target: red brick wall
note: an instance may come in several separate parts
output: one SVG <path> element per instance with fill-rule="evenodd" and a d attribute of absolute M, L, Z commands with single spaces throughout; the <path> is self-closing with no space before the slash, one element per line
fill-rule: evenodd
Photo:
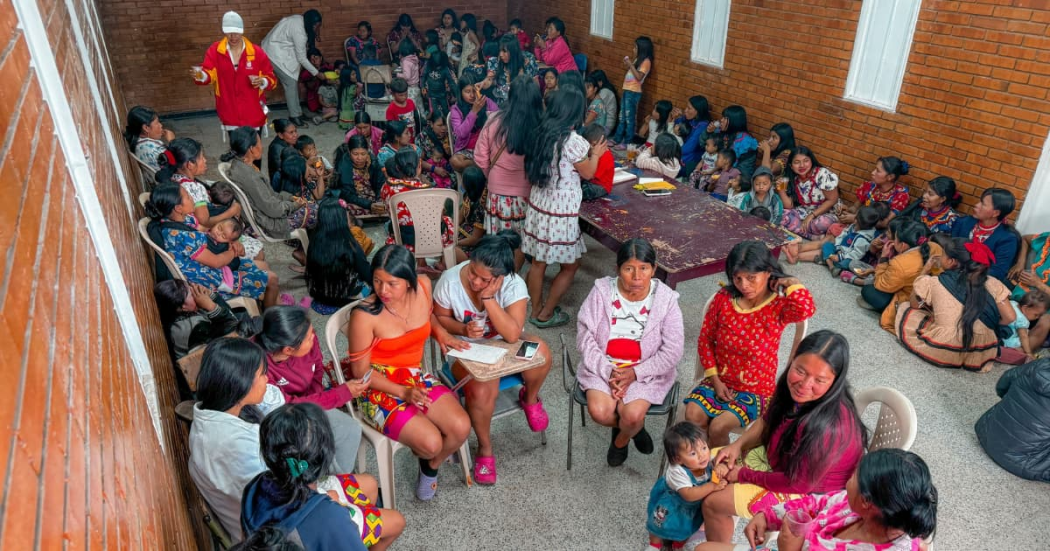
<path fill-rule="evenodd" d="M 102 23 L 118 80 L 122 82 L 128 105 L 148 105 L 163 113 L 209 110 L 214 109 L 214 101 L 207 88 L 195 86 L 188 75 L 190 66 L 200 63 L 208 47 L 221 37 L 221 17 L 228 10 L 237 11 L 245 20 L 245 37 L 259 44 L 270 29 L 283 17 L 313 8 L 318 9 L 323 15 L 322 40 L 318 45 L 327 60 L 345 59 L 342 48 L 344 39 L 356 33 L 357 22 L 369 20 L 375 35 L 382 43 L 401 12 L 410 13 L 420 33 L 436 26 L 441 12 L 448 6 L 459 14 L 474 13 L 480 21 L 489 18 L 501 28 L 505 28 L 507 0 L 461 0 L 450 2 L 431 2 L 423 0 L 408 0 L 388 5 L 360 0 L 324 0 L 320 2 L 278 1 L 260 3 L 241 0 L 219 3 L 202 0 L 186 0 L 153 2 L 140 0 L 109 0 L 100 4 Z M 279 87 L 268 95 L 269 102 L 284 101 Z"/>
<path fill-rule="evenodd" d="M 0 549 L 194 549 L 195 535 L 183 492 L 191 487 L 186 473 L 185 430 L 173 416 L 177 391 L 151 295 L 151 269 L 123 197 L 117 174 L 131 174 L 126 154 L 115 164 L 105 141 L 106 133 L 119 140 L 116 115 L 110 102 L 108 64 L 94 56 L 94 43 L 101 41 L 92 12 L 69 14 L 64 2 L 41 2 L 40 10 L 77 129 L 98 194 L 154 372 L 167 454 L 161 449 L 94 243 L 87 230 L 81 195 L 74 189 L 63 148 L 56 137 L 52 106 L 46 102 L 19 21 L 10 1 L 0 7 L 0 65 L 0 137 L 0 182 L 5 183 L 6 199 L 0 206 L 0 296 L 0 376 L 6 383 L 0 386 L 0 465 L 5 466 L 0 481 Z M 87 68 L 72 31 L 75 20 L 85 35 L 94 75 L 102 84 L 103 111 L 98 110 L 89 89 Z M 116 102 L 123 110 L 123 100 L 116 90 Z"/>
<path fill-rule="evenodd" d="M 847 192 L 866 180 L 877 157 L 894 154 L 906 159 L 914 168 L 908 180 L 916 197 L 930 178 L 939 174 L 954 177 L 970 205 L 983 188 L 994 185 L 1009 188 L 1022 200 L 1033 176 L 1050 124 L 1050 103 L 1046 100 L 1050 78 L 1050 12 L 1045 3 L 1028 0 L 924 0 L 896 114 L 842 100 L 861 6 L 860 0 L 732 0 L 724 70 L 701 65 L 689 61 L 695 5 L 693 0 L 642 0 L 616 3 L 613 42 L 589 35 L 590 1 L 539 0 L 528 5 L 511 0 L 509 17 L 521 16 L 530 34 L 539 30 L 546 18 L 555 14 L 565 20 L 572 49 L 589 54 L 591 67 L 604 69 L 614 83 L 621 84 L 624 72 L 622 57 L 631 53 L 635 37 L 646 34 L 655 40 L 656 68 L 646 84 L 640 113 L 647 113 L 657 99 L 668 99 L 682 107 L 690 95 L 706 95 L 716 113 L 728 105 L 739 104 L 747 109 L 751 131 L 759 138 L 767 137 L 770 126 L 783 120 L 792 124 L 800 141 L 812 147 L 820 160 L 839 174 Z"/>

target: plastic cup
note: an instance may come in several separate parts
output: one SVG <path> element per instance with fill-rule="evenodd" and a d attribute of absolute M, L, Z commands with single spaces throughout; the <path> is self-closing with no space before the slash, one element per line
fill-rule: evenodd
<path fill-rule="evenodd" d="M 788 512 L 785 516 L 785 526 L 789 532 L 797 537 L 803 537 L 807 534 L 810 527 L 814 520 L 812 516 L 807 512 L 800 509 L 796 509 Z"/>
<path fill-rule="evenodd" d="M 483 313 L 478 313 L 473 316 L 471 321 L 477 329 L 484 331 L 487 321 L 487 314 Z"/>

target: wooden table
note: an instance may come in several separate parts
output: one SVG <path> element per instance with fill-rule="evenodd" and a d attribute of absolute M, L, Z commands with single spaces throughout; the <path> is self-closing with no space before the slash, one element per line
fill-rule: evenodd
<path fill-rule="evenodd" d="M 633 180 L 614 186 L 611 194 L 598 200 L 582 203 L 579 216 L 583 231 L 615 252 L 625 240 L 638 237 L 647 239 L 657 251 L 657 277 L 673 289 L 681 282 L 724 271 L 726 258 L 734 245 L 746 240 L 760 240 L 778 254 L 781 246 L 789 241 L 790 235 L 782 229 L 694 189 L 687 183 L 673 182 L 678 187 L 669 196 L 647 197 L 632 187 L 638 182 Z"/>
<path fill-rule="evenodd" d="M 499 362 L 489 364 L 457 358 L 448 358 L 459 362 L 467 370 L 468 374 L 456 383 L 452 389 L 454 393 L 472 379 L 485 382 L 516 374 L 541 365 L 547 360 L 541 353 L 537 352 L 531 360 L 519 359 L 514 356 L 525 340 L 531 340 L 525 335 L 514 343 L 509 343 L 501 339 L 490 339 L 477 342 L 477 343 L 507 350 L 507 352 Z"/>

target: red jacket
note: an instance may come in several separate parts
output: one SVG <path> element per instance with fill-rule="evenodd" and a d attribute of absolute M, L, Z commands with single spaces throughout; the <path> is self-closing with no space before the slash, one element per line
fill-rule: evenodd
<path fill-rule="evenodd" d="M 595 184 L 599 185 L 605 189 L 607 193 L 612 193 L 613 182 L 615 174 L 615 162 L 614 157 L 611 151 L 606 151 L 599 159 L 595 172 L 590 181 Z"/>
<path fill-rule="evenodd" d="M 267 116 L 264 108 L 266 100 L 264 91 L 275 88 L 277 82 L 270 60 L 262 48 L 253 44 L 244 37 L 245 48 L 238 67 L 234 67 L 227 49 L 227 38 L 223 39 L 211 45 L 206 54 L 202 67 L 205 73 L 203 81 L 195 81 L 200 85 L 212 85 L 214 92 L 218 117 L 223 125 L 235 127 L 243 126 L 262 127 L 267 123 Z M 261 76 L 266 82 L 264 89 L 260 90 L 252 86 L 249 76 Z"/>

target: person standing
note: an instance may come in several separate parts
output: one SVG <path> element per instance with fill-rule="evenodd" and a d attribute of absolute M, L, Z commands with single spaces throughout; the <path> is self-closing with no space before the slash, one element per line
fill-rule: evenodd
<path fill-rule="evenodd" d="M 300 103 L 298 87 L 298 77 L 302 68 L 313 76 L 317 76 L 319 69 L 310 62 L 307 53 L 310 48 L 314 48 L 319 36 L 322 20 L 321 13 L 313 8 L 300 15 L 290 15 L 280 20 L 262 41 L 263 48 L 272 56 L 275 74 L 280 81 L 285 93 L 290 119 L 297 127 L 304 128 L 309 125 L 302 118 L 303 111 Z"/>
<path fill-rule="evenodd" d="M 244 125 L 259 129 L 267 124 L 267 113 L 265 91 L 275 88 L 277 82 L 271 62 L 266 52 L 243 36 L 244 30 L 243 18 L 235 12 L 231 11 L 224 14 L 222 24 L 224 38 L 212 44 L 206 53 L 202 65 L 190 70 L 197 85 L 211 85 L 215 96 L 216 110 L 224 131 L 231 131 Z"/>

